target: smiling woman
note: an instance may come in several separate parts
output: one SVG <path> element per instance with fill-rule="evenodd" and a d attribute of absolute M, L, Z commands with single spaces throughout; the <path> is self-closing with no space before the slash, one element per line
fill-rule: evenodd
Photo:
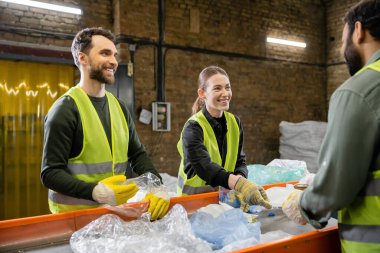
<path fill-rule="evenodd" d="M 178 195 L 186 195 L 195 194 L 213 191 L 217 191 L 219 187 L 235 190 L 243 209 L 249 205 L 261 205 L 267 208 L 271 207 L 264 189 L 254 183 L 247 180 L 248 172 L 246 164 L 246 158 L 243 148 L 243 130 L 240 119 L 235 115 L 228 112 L 232 94 L 231 84 L 228 75 L 225 70 L 217 66 L 208 66 L 201 71 L 198 80 L 198 96 L 193 106 L 193 114 L 186 122 L 177 145 L 181 160 L 178 176 L 178 182 L 177 191 Z"/>
<path fill-rule="evenodd" d="M 40 182 L 40 168 L 42 152 L 43 128 L 44 117 L 53 102 L 70 87 L 74 84 L 74 67 L 67 65 L 49 64 L 13 61 L 2 61 L 0 63 L 0 104 L 0 207 L 0 220 L 44 214 L 48 214 L 48 206 L 46 202 L 47 190 Z"/>

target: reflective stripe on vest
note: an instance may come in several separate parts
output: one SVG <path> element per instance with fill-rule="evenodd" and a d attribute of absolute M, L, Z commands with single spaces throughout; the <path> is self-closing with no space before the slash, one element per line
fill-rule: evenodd
<path fill-rule="evenodd" d="M 118 101 L 113 95 L 106 91 L 110 117 L 112 145 L 112 152 L 102 124 L 98 115 L 87 94 L 80 87 L 73 87 L 64 95 L 72 97 L 78 109 L 82 123 L 83 133 L 83 146 L 82 150 L 78 156 L 73 158 L 69 159 L 67 168 L 69 172 L 74 178 L 90 183 L 95 183 L 107 177 L 114 175 L 124 175 L 126 170 L 129 138 L 129 132 L 127 123 L 123 112 Z M 97 207 L 99 203 L 87 200 L 74 198 L 49 190 L 49 206 L 52 213 L 76 210 L 86 208 Z"/>
<path fill-rule="evenodd" d="M 70 172 L 73 174 L 86 174 L 89 170 L 93 174 L 98 174 L 105 173 L 109 171 L 110 170 L 106 168 L 112 167 L 112 162 L 106 162 L 102 163 L 95 163 L 90 165 L 88 164 L 70 164 Z M 114 170 L 115 174 L 120 174 L 125 172 L 125 169 L 127 165 L 127 161 L 123 163 L 119 163 L 114 165 Z"/>
<path fill-rule="evenodd" d="M 98 203 L 94 201 L 89 200 L 81 199 L 76 198 L 60 194 L 54 194 L 54 191 L 51 191 L 47 194 L 49 194 L 49 199 L 53 202 L 59 204 L 79 205 L 90 205 L 95 206 L 93 205 L 98 205 Z"/>
<path fill-rule="evenodd" d="M 344 240 L 353 241 L 363 242 L 368 243 L 380 243 L 380 226 L 368 225 L 357 225 L 339 224 L 339 231 L 341 238 L 344 238 Z"/>
<path fill-rule="evenodd" d="M 72 164 L 74 163 L 68 164 L 68 166 L 69 170 L 73 176 L 77 179 L 82 180 L 86 182 L 93 182 L 93 176 L 94 174 L 99 175 L 104 174 L 102 175 L 110 174 L 110 169 L 108 168 L 112 168 L 112 162 L 103 162 L 105 163 L 83 164 Z M 127 166 L 127 162 L 122 163 L 114 164 L 114 174 L 117 175 L 124 175 Z M 90 170 L 92 174 L 87 174 Z"/>
<path fill-rule="evenodd" d="M 341 240 L 342 248 L 346 252 L 355 252 L 359 249 L 363 252 L 367 252 L 367 247 L 373 249 L 373 248 L 380 252 L 380 217 L 379 213 L 380 207 L 380 170 L 379 170 L 372 173 L 372 179 L 367 184 L 362 195 L 358 196 L 352 204 L 348 207 L 343 209 L 338 212 L 339 232 Z"/>
<path fill-rule="evenodd" d="M 217 191 L 218 189 L 218 187 L 213 187 L 209 185 L 194 187 L 190 185 L 185 185 L 184 182 L 185 184 L 183 177 L 178 177 L 177 193 L 178 192 L 182 192 L 182 195 L 196 194 L 210 192 Z"/>
<path fill-rule="evenodd" d="M 208 192 L 217 190 L 217 188 L 206 185 L 206 182 L 196 175 L 188 179 L 186 174 L 184 171 L 184 160 L 182 142 L 182 132 L 181 137 L 177 145 L 178 150 L 181 157 L 181 161 L 179 170 L 177 190 L 178 195 L 187 195 Z M 240 132 L 239 127 L 233 114 L 224 111 L 227 125 L 227 132 L 226 136 L 227 142 L 227 150 L 224 168 L 230 172 L 234 172 L 237 160 L 239 141 L 239 134 Z M 218 145 L 215 134 L 210 124 L 202 111 L 200 111 L 194 115 L 188 120 L 194 120 L 202 127 L 204 144 L 210 156 L 211 160 L 221 166 L 222 164 L 222 160 L 219 151 Z"/>

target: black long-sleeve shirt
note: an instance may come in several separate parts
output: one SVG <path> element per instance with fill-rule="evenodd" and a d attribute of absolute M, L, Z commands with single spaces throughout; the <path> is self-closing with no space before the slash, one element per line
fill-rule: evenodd
<path fill-rule="evenodd" d="M 73 197 L 92 200 L 92 191 L 96 184 L 86 182 L 73 178 L 67 169 L 68 160 L 79 155 L 83 146 L 83 130 L 80 115 L 74 100 L 69 96 L 63 96 L 53 105 L 45 119 L 43 154 L 41 168 L 41 179 L 43 184 L 48 188 L 60 193 Z M 119 102 L 127 122 L 129 130 L 128 160 L 133 171 L 139 175 L 147 172 L 151 172 L 161 178 L 152 163 L 138 137 L 132 117 L 124 104 L 119 99 Z M 101 97 L 89 97 L 97 112 L 107 135 L 108 141 L 111 147 L 110 115 L 109 114 L 107 96 Z"/>
<path fill-rule="evenodd" d="M 219 165 L 211 160 L 210 156 L 204 144 L 203 135 L 203 131 L 201 127 L 197 122 L 192 120 L 188 121 L 183 130 L 182 140 L 184 157 L 184 170 L 188 178 L 190 178 L 197 175 L 209 185 L 213 187 L 222 186 L 228 189 L 228 179 L 231 172 L 226 171 L 223 167 L 226 159 L 227 145 L 226 138 L 227 128 L 226 119 L 224 115 L 220 118 L 213 118 L 209 113 L 205 107 L 203 107 L 202 111 L 214 131 L 218 144 L 219 152 L 222 159 L 222 166 Z M 234 115 L 239 127 L 239 145 L 236 166 L 233 174 L 247 177 L 248 173 L 245 154 L 243 150 L 243 129 L 239 118 Z"/>

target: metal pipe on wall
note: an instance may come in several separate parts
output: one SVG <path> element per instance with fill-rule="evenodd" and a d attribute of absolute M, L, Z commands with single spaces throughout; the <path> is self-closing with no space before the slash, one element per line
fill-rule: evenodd
<path fill-rule="evenodd" d="M 163 53 L 163 45 L 165 29 L 165 0 L 159 0 L 158 16 L 159 34 L 159 38 L 157 46 L 157 82 L 156 86 L 157 96 L 157 101 L 160 102 L 164 102 L 165 100 L 165 87 L 164 83 L 165 69 L 165 65 Z"/>

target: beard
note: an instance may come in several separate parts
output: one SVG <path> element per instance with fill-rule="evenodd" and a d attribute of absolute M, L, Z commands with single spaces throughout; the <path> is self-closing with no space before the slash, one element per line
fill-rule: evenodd
<path fill-rule="evenodd" d="M 355 47 L 353 43 L 351 38 L 348 38 L 346 48 L 344 52 L 344 57 L 346 61 L 350 75 L 352 76 L 362 68 L 363 66 L 362 60 L 360 55 L 358 51 Z"/>
<path fill-rule="evenodd" d="M 106 77 L 103 73 L 103 68 L 102 66 L 98 68 L 96 68 L 92 67 L 89 74 L 91 79 L 96 80 L 102 83 L 109 84 L 107 85 L 112 85 L 115 81 L 115 79 L 113 75 L 112 78 L 110 78 Z"/>

